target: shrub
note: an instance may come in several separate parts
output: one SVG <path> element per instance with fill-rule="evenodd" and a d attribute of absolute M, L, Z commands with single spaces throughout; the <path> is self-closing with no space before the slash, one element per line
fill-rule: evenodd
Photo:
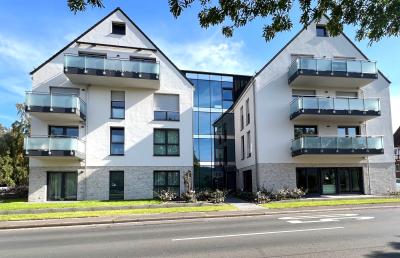
<path fill-rule="evenodd" d="M 0 197 L 4 199 L 17 198 L 27 198 L 28 196 L 28 186 L 17 186 L 13 187 L 9 187 L 3 190 L 0 190 Z"/>
<path fill-rule="evenodd" d="M 184 201 L 189 203 L 193 203 L 197 202 L 197 198 L 196 193 L 195 191 L 188 191 L 184 193 L 181 196 L 181 197 Z"/>
<path fill-rule="evenodd" d="M 267 203 L 271 201 L 271 200 L 268 195 L 267 195 L 264 193 L 260 191 L 257 191 L 255 196 L 254 201 L 259 204 Z"/>
<path fill-rule="evenodd" d="M 171 201 L 176 199 L 177 197 L 176 193 L 168 190 L 160 190 L 162 191 L 158 192 L 155 194 L 157 198 L 163 202 L 166 202 Z"/>
<path fill-rule="evenodd" d="M 217 189 L 218 190 L 216 190 L 211 193 L 211 197 L 210 202 L 215 203 L 223 203 L 225 200 L 227 193 L 226 191 L 222 191 Z"/>
<path fill-rule="evenodd" d="M 196 195 L 197 200 L 202 201 L 210 201 L 211 197 L 212 198 L 211 194 L 212 196 L 212 190 L 208 189 L 203 190 L 199 191 L 198 191 Z"/>

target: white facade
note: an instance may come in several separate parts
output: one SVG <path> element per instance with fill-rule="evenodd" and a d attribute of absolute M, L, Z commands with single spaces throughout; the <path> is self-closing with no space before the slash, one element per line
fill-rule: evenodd
<path fill-rule="evenodd" d="M 236 161 L 238 172 L 238 188 L 242 189 L 243 179 L 241 173 L 245 170 L 252 170 L 253 178 L 253 192 L 260 188 L 275 189 L 296 187 L 296 168 L 305 167 L 362 167 L 364 193 L 381 194 L 394 189 L 394 181 L 393 139 L 391 129 L 390 92 L 388 80 L 379 72 L 377 79 L 362 87 L 356 83 L 352 84 L 352 78 L 338 79 L 334 77 L 325 80 L 315 77 L 309 77 L 309 84 L 301 86 L 295 86 L 288 83 L 288 69 L 297 56 L 305 56 L 326 59 L 353 58 L 357 60 L 368 60 L 343 34 L 336 37 L 317 37 L 316 32 L 316 23 L 311 23 L 307 29 L 303 30 L 287 45 L 256 75 L 233 107 L 235 115 Z M 384 154 L 375 155 L 323 154 L 291 156 L 291 142 L 294 137 L 294 125 L 315 125 L 318 129 L 318 136 L 338 136 L 338 126 L 359 126 L 361 135 L 375 136 L 379 135 L 383 136 Z M 292 90 L 315 90 L 315 96 L 335 98 L 338 91 L 357 92 L 358 98 L 380 98 L 380 115 L 366 121 L 348 116 L 317 116 L 295 120 L 289 118 L 289 110 L 292 99 Z M 241 159 L 241 147 L 240 138 L 247 130 L 251 130 L 255 140 L 254 147 L 256 152 L 250 158 Z M 240 109 L 248 98 L 254 103 L 254 118 L 248 129 L 241 130 L 240 123 Z M 323 20 L 320 24 L 327 22 Z"/>
<path fill-rule="evenodd" d="M 153 198 L 153 171 L 180 171 L 181 180 L 184 172 L 193 168 L 192 126 L 193 87 L 190 83 L 171 62 L 131 21 L 119 8 L 109 15 L 32 73 L 32 92 L 49 92 L 51 87 L 79 88 L 79 96 L 87 104 L 86 121 L 67 121 L 62 114 L 40 113 L 30 112 L 32 121 L 31 135 L 48 135 L 49 126 L 79 126 L 79 137 L 84 143 L 84 159 L 77 159 L 66 157 L 30 157 L 30 184 L 29 201 L 47 201 L 47 188 L 46 175 L 48 171 L 74 171 L 78 173 L 77 199 L 109 199 L 109 171 L 115 170 L 124 171 L 124 199 Z M 115 78 L 106 76 L 69 75 L 64 72 L 65 55 L 76 55 L 80 52 L 102 54 L 106 54 L 108 60 L 114 58 L 129 60 L 132 56 L 136 58 L 154 58 L 159 64 L 159 77 L 155 81 L 144 78 L 130 79 Z M 179 129 L 179 156 L 153 156 L 154 128 Z M 154 116 L 154 96 L 156 94 L 173 94 L 179 96 L 179 121 L 155 121 Z M 111 119 L 111 91 L 123 91 L 125 96 L 125 119 Z M 116 156 L 110 154 L 110 131 L 112 127 L 124 128 L 124 155 Z M 125 35 L 112 34 L 112 25 L 115 21 L 125 25 Z M 71 82 L 72 76 L 78 77 L 78 82 Z M 79 76 L 89 78 L 80 81 Z M 182 191 L 183 181 L 180 185 Z"/>

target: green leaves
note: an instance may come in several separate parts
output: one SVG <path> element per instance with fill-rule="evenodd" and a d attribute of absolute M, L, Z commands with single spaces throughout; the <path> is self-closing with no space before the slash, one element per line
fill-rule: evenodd
<path fill-rule="evenodd" d="M 94 7 L 103 8 L 104 6 L 102 2 L 102 0 L 67 0 L 67 4 L 70 10 L 76 14 L 79 11 L 85 11 L 88 5 Z"/>

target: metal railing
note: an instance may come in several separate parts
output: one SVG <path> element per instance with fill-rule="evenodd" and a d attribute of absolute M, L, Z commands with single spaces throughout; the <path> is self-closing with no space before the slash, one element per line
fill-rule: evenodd
<path fill-rule="evenodd" d="M 344 59 L 332 59 L 318 58 L 304 57 L 300 57 L 293 61 L 290 66 L 288 72 L 289 78 L 299 70 L 309 70 L 317 72 L 331 72 L 332 76 L 336 72 L 352 73 L 369 74 L 377 74 L 377 69 L 375 61 L 364 60 Z"/>
<path fill-rule="evenodd" d="M 290 114 L 293 114 L 299 111 L 304 110 L 310 109 L 319 110 L 325 110 L 348 111 L 380 111 L 380 101 L 378 98 L 356 99 L 358 98 L 344 98 L 340 97 L 336 98 L 326 97 L 317 97 L 299 96 L 292 100 L 290 104 Z"/>
<path fill-rule="evenodd" d="M 24 149 L 26 154 L 29 154 L 30 151 L 48 151 L 50 155 L 52 151 L 69 151 L 77 153 L 84 154 L 85 152 L 85 143 L 80 139 L 76 137 L 64 136 L 28 136 L 30 137 L 25 137 L 24 142 Z"/>
<path fill-rule="evenodd" d="M 49 107 L 50 111 L 53 111 L 54 108 L 64 108 L 75 109 L 79 111 L 86 116 L 86 103 L 79 97 L 75 95 L 69 94 L 50 93 L 36 92 L 27 92 L 26 95 L 25 104 L 28 110 L 33 106 L 44 107 Z"/>
<path fill-rule="evenodd" d="M 310 149 L 333 150 L 359 150 L 376 149 L 378 150 L 383 149 L 383 136 L 351 136 L 347 137 L 331 136 L 303 136 L 292 140 L 291 151 L 297 151 L 303 149 Z"/>
<path fill-rule="evenodd" d="M 158 78 L 160 69 L 159 62 L 149 62 L 136 60 L 116 59 L 109 59 L 105 57 L 79 56 L 78 55 L 66 54 L 64 57 L 64 69 L 66 72 L 70 68 L 75 68 L 84 70 L 85 73 L 87 73 L 88 69 L 101 70 L 105 76 L 107 71 L 112 71 L 121 72 L 122 77 L 126 72 L 132 73 L 136 73 L 140 75 L 143 74 L 155 74 Z"/>

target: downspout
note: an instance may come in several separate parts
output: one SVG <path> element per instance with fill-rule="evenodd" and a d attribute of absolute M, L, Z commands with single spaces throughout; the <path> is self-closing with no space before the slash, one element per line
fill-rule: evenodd
<path fill-rule="evenodd" d="M 252 83 L 253 105 L 253 111 L 254 117 L 253 115 L 254 125 L 254 140 L 255 164 L 256 180 L 257 192 L 259 187 L 258 185 L 259 183 L 258 162 L 258 155 L 257 142 L 257 138 L 256 113 L 256 107 L 255 88 L 255 81 L 254 79 Z"/>

